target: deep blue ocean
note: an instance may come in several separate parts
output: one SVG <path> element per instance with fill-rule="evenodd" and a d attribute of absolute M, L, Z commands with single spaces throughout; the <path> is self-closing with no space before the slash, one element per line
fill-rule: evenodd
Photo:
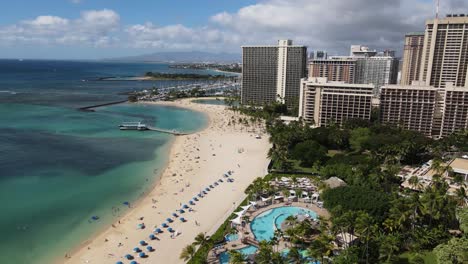
<path fill-rule="evenodd" d="M 89 62 L 67 61 L 0 60 L 0 200 L 1 204 L 0 231 L 0 263 L 49 263 L 53 258 L 61 257 L 96 232 L 108 226 L 126 211 L 125 202 L 133 203 L 151 188 L 168 159 L 168 152 L 173 136 L 154 132 L 120 131 L 117 126 L 124 121 L 143 121 L 152 126 L 189 132 L 198 130 L 205 126 L 207 121 L 203 114 L 179 108 L 147 105 L 123 104 L 97 108 L 95 112 L 78 112 L 77 107 L 125 99 L 121 93 L 153 87 L 167 87 L 184 82 L 162 81 L 96 81 L 101 77 L 117 77 L 142 76 L 146 71 L 190 73 L 196 70 L 171 69 L 166 64 Z M 90 220 L 92 216 L 99 216 L 99 221 Z M 199 73 L 214 73 L 207 71 L 195 71 Z"/>

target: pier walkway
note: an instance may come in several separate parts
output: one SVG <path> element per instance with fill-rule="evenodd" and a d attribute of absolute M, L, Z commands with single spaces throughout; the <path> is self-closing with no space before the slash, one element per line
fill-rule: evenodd
<path fill-rule="evenodd" d="M 147 130 L 160 132 L 163 133 L 171 134 L 176 136 L 189 135 L 189 133 L 186 133 L 180 132 L 176 130 L 172 130 L 157 128 L 149 126 L 147 126 Z"/>
<path fill-rule="evenodd" d="M 106 106 L 118 104 L 124 103 L 128 101 L 129 100 L 119 100 L 121 101 L 117 101 L 105 103 L 95 105 L 84 107 L 77 108 L 79 109 L 77 110 L 89 112 L 92 112 L 96 111 L 93 109 L 96 108 Z"/>

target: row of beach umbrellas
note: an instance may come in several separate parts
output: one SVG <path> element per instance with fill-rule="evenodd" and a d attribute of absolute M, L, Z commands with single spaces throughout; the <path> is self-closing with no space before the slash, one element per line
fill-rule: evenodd
<path fill-rule="evenodd" d="M 199 201 L 199 198 L 203 198 L 206 194 L 217 186 L 224 181 L 220 178 L 212 184 L 211 184 L 191 199 L 188 203 L 193 206 Z M 149 235 L 149 239 L 152 240 L 156 239 L 156 234 L 164 233 L 162 228 L 167 228 L 167 231 L 172 233 L 176 231 L 171 227 L 170 227 L 168 223 L 172 223 L 174 222 L 173 218 L 168 217 L 165 222 L 161 224 L 161 228 L 155 228 L 152 234 Z M 176 212 L 178 212 L 180 214 L 184 214 L 186 209 L 190 209 L 190 205 L 184 204 L 182 208 L 173 213 L 172 212 L 172 217 L 177 218 L 182 222 L 186 222 L 187 221 L 184 217 L 180 217 Z M 147 256 L 139 247 L 135 247 L 133 251 L 138 254 L 139 258 L 143 258 Z M 146 241 L 140 241 L 140 246 L 146 246 L 147 253 L 154 251 L 154 248 L 146 243 Z M 228 183 L 234 181 L 229 177 L 232 175 L 232 171 L 227 171 L 229 172 L 223 175 L 228 179 Z M 132 254 L 128 254 L 124 256 L 127 260 L 131 260 L 134 258 Z M 139 224 L 138 226 L 139 230 L 144 228 L 144 224 Z M 132 264 L 137 264 L 136 260 L 129 263 Z M 115 264 L 123 264 L 123 262 L 119 261 Z"/>

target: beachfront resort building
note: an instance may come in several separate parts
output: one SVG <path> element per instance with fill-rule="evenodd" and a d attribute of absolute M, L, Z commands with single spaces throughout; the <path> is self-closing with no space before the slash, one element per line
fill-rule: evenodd
<path fill-rule="evenodd" d="M 331 56 L 326 59 L 316 59 L 311 61 L 309 65 L 309 77 L 325 77 L 330 81 L 334 81 L 343 82 L 351 84 L 373 84 L 375 89 L 374 92 L 377 93 L 379 88 L 384 85 L 393 84 L 397 84 L 398 74 L 399 60 L 394 57 L 395 52 L 391 50 L 387 50 L 383 52 L 378 52 L 375 50 L 371 50 L 367 47 L 360 45 L 352 45 L 350 51 L 350 56 Z"/>
<path fill-rule="evenodd" d="M 263 105 L 278 102 L 284 103 L 292 108 L 297 106 L 299 100 L 300 80 L 306 76 L 307 50 L 306 46 L 294 45 L 291 40 L 279 40 L 278 45 L 272 46 L 242 46 L 242 77 L 241 100 L 242 104 L 251 105 Z"/>
<path fill-rule="evenodd" d="M 356 64 L 355 83 L 362 84 L 373 84 L 375 88 L 375 93 L 378 93 L 381 86 L 391 84 L 397 84 L 399 61 L 397 58 L 386 56 L 375 56 L 373 57 L 367 57 L 357 58 Z"/>
<path fill-rule="evenodd" d="M 382 123 L 398 126 L 403 128 L 420 132 L 430 137 L 439 138 L 449 135 L 456 132 L 468 129 L 468 88 L 454 86 L 450 83 L 444 88 L 436 88 L 431 86 L 427 86 L 422 82 L 413 82 L 412 86 L 394 85 L 389 85 L 381 88 L 380 101 L 380 117 Z"/>
<path fill-rule="evenodd" d="M 424 40 L 424 32 L 413 32 L 405 35 L 405 41 L 403 55 L 403 59 L 401 73 L 401 85 L 411 85 L 413 81 L 419 80 L 419 75 L 423 50 Z"/>
<path fill-rule="evenodd" d="M 426 23 L 421 69 L 419 79 L 426 82 L 426 84 L 437 88 L 441 87 L 445 87 L 447 83 L 451 83 L 457 87 L 468 87 L 468 15 L 447 15 L 447 18 L 428 20 Z"/>
<path fill-rule="evenodd" d="M 434 138 L 441 138 L 456 132 L 468 129 L 468 15 L 449 15 L 445 18 L 426 21 L 426 30 L 424 35 L 413 33 L 406 35 L 402 74 L 402 85 L 387 85 L 381 88 L 380 103 L 381 122 L 417 131 Z M 415 79 L 419 74 L 419 82 Z M 421 42 L 424 44 L 421 52 Z"/>
<path fill-rule="evenodd" d="M 330 82 L 325 78 L 309 78 L 301 80 L 301 89 L 299 111 L 299 117 L 302 117 L 304 121 L 317 127 L 330 125 L 332 123 L 336 124 L 340 126 L 349 119 L 359 119 L 370 120 L 372 107 L 373 90 L 375 86 L 368 84 L 348 84 L 341 82 Z"/>
<path fill-rule="evenodd" d="M 309 64 L 309 77 L 324 77 L 331 81 L 350 83 L 355 83 L 356 58 L 347 57 L 333 57 L 330 59 L 316 59 L 312 60 Z"/>

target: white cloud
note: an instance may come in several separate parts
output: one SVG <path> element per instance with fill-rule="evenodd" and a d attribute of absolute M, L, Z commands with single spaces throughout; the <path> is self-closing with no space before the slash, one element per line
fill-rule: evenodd
<path fill-rule="evenodd" d="M 350 44 L 365 44 L 379 49 L 388 48 L 401 50 L 404 33 L 412 31 L 424 31 L 424 19 L 433 18 L 435 9 L 432 1 L 414 0 L 313 0 L 266 0 L 252 5 L 246 6 L 233 13 L 223 12 L 213 15 L 210 19 L 214 26 L 242 41 L 243 44 L 275 43 L 276 39 L 289 38 L 296 41 L 294 42 L 308 45 L 310 49 L 323 49 L 338 53 L 347 52 Z M 441 16 L 448 12 L 468 12 L 468 0 L 447 0 L 441 7 Z"/>
<path fill-rule="evenodd" d="M 424 31 L 424 20 L 433 17 L 435 8 L 432 1 L 422 0 L 262 0 L 257 3 L 243 7 L 234 12 L 220 12 L 209 17 L 206 25 L 194 27 L 180 24 L 158 25 L 148 21 L 132 25 L 121 25 L 119 14 L 109 9 L 83 11 L 78 19 L 70 19 L 49 15 L 39 16 L 33 19 L 19 22 L 12 25 L 0 26 L 0 45 L 23 43 L 36 43 L 54 45 L 84 45 L 92 47 L 102 47 L 113 46 L 118 48 L 139 49 L 178 50 L 240 51 L 240 46 L 246 44 L 274 44 L 277 39 L 288 38 L 292 39 L 297 43 L 308 45 L 310 49 L 324 49 L 332 53 L 346 53 L 350 44 L 363 44 L 379 49 L 388 48 L 401 50 L 404 33 L 412 31 Z M 441 16 L 448 12 L 464 13 L 468 12 L 468 0 L 448 0 L 442 2 Z"/>
<path fill-rule="evenodd" d="M 36 17 L 35 19 L 22 21 L 16 24 L 4 27 L 0 27 L 0 42 L 4 45 L 29 44 L 56 45 L 74 45 L 103 46 L 112 44 L 116 37 L 111 35 L 118 30 L 120 26 L 120 18 L 118 14 L 111 10 L 105 9 L 103 10 L 92 10 L 82 12 L 80 18 L 72 20 L 56 16 L 45 15 Z"/>
<path fill-rule="evenodd" d="M 32 20 L 28 20 L 24 21 L 25 24 L 29 24 L 30 25 L 39 27 L 46 26 L 54 27 L 57 26 L 64 26 L 68 25 L 69 21 L 66 19 L 60 17 L 54 16 L 38 16 L 36 19 Z"/>
<path fill-rule="evenodd" d="M 155 48 L 171 50 L 180 50 L 209 49 L 219 51 L 223 49 L 223 45 L 231 39 L 229 35 L 217 29 L 206 27 L 192 28 L 186 27 L 180 24 L 164 26 L 157 26 L 148 22 L 148 23 L 129 26 L 125 31 L 129 37 L 129 46 L 136 48 Z"/>

